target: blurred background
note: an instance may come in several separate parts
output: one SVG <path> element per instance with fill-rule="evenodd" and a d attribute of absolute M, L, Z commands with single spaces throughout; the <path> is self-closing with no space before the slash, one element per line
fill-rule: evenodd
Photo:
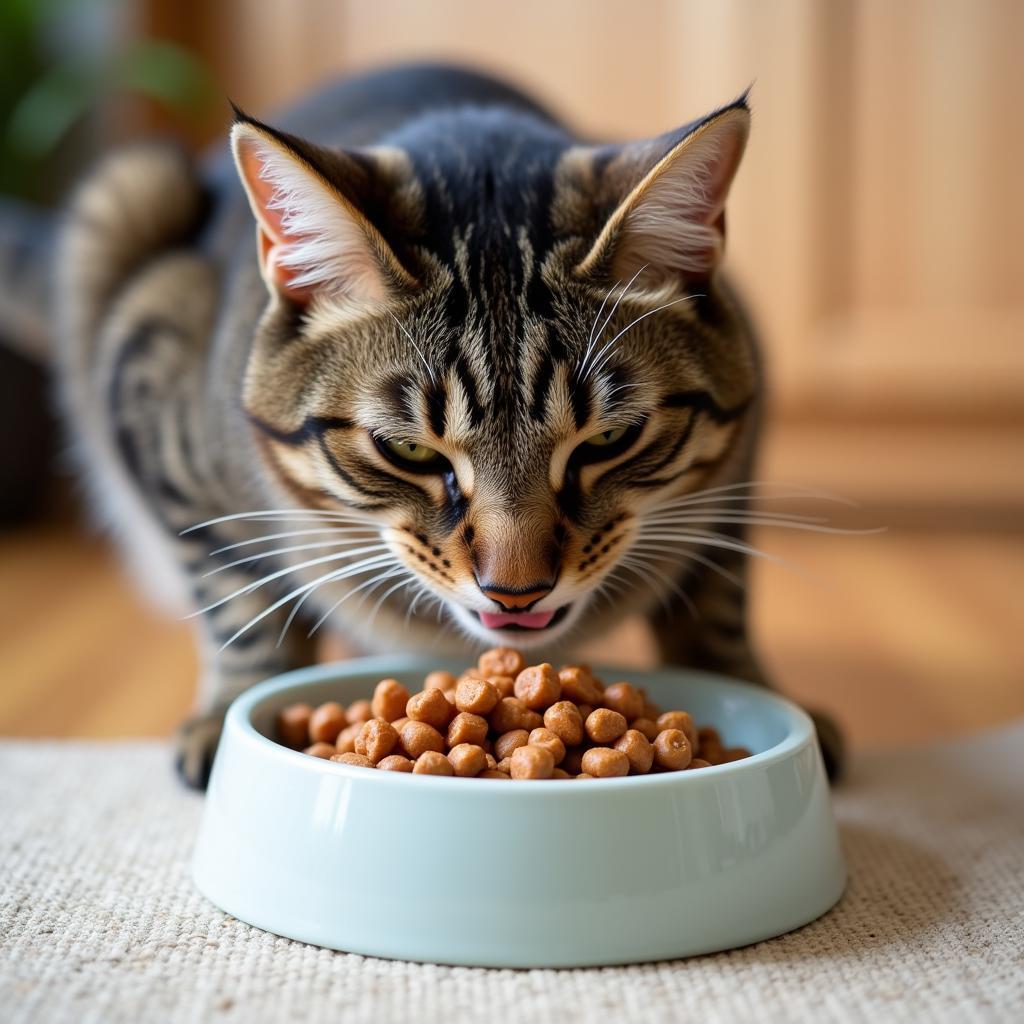
<path fill-rule="evenodd" d="M 534 92 L 590 137 L 625 139 L 659 133 L 727 101 L 753 81 L 754 130 L 729 211 L 729 263 L 763 331 L 773 398 L 761 478 L 823 487 L 859 501 L 842 525 L 890 527 L 882 536 L 844 537 L 761 530 L 753 538 L 761 548 L 808 570 L 804 575 L 764 561 L 753 570 L 753 622 L 766 660 L 786 692 L 836 713 L 859 746 L 948 737 L 1024 714 L 1024 256 L 1023 132 L 1024 5 L 1014 0 L 629 0 L 219 0 L 6 0 L 0 7 L 0 191 L 52 205 L 101 150 L 144 133 L 174 134 L 195 147 L 221 144 L 230 118 L 226 96 L 264 118 L 326 77 L 411 58 L 453 59 L 504 74 Z M 105 541 L 92 532 L 61 461 L 48 406 L 46 374 L 19 357 L 0 352 L 0 734 L 106 736 L 167 733 L 188 710 L 196 669 L 188 628 L 147 610 L 126 580 Z M 629 626 L 613 645 L 615 661 L 645 662 L 653 656 L 642 630 Z"/>

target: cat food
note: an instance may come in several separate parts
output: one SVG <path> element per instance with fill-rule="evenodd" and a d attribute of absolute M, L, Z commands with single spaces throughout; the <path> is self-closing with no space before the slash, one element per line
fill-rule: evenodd
<path fill-rule="evenodd" d="M 286 746 L 334 762 L 393 772 L 502 780 L 597 779 L 705 768 L 751 756 L 744 747 L 726 747 L 715 728 L 695 726 L 692 716 L 683 710 L 661 711 L 639 687 L 623 680 L 604 686 L 586 666 L 568 666 L 557 671 L 547 663 L 528 666 L 518 652 L 508 647 L 485 651 L 476 665 L 457 678 L 446 671 L 430 672 L 418 694 L 391 678 L 378 682 L 371 699 L 356 700 L 346 708 L 333 700 L 314 707 L 301 703 L 284 708 L 277 717 L 277 739 Z"/>

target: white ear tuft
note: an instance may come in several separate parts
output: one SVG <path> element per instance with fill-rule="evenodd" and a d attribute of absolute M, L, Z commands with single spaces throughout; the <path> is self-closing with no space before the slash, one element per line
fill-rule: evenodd
<path fill-rule="evenodd" d="M 660 277 L 690 278 L 711 273 L 721 257 L 724 240 L 724 210 L 729 189 L 740 162 L 749 131 L 749 112 L 744 105 L 736 105 L 710 117 L 650 166 L 650 144 L 627 148 L 621 159 L 626 162 L 634 161 L 649 168 L 613 213 L 580 269 L 585 271 L 610 257 L 613 276 L 626 281 L 645 266 Z"/>
<path fill-rule="evenodd" d="M 267 132 L 250 123 L 241 121 L 232 127 L 231 142 L 236 164 L 259 227 L 259 253 L 261 270 L 268 285 L 298 304 L 305 304 L 316 294 L 339 296 L 358 301 L 378 303 L 389 295 L 389 282 L 385 267 L 389 251 L 379 234 L 363 215 L 309 163 Z"/>

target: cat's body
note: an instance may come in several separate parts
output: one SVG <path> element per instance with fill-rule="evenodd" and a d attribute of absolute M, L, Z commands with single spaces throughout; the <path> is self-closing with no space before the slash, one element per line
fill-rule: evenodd
<path fill-rule="evenodd" d="M 341 84 L 269 128 L 243 117 L 235 127 L 233 151 L 245 189 L 225 156 L 198 172 L 180 156 L 155 147 L 115 155 L 83 183 L 60 245 L 58 288 L 62 393 L 71 433 L 94 495 L 150 590 L 186 609 L 210 608 L 197 619 L 205 663 L 198 716 L 182 733 L 182 770 L 189 782 L 202 782 L 225 704 L 250 683 L 309 658 L 306 634 L 322 616 L 363 649 L 461 650 L 504 640 L 561 660 L 569 644 L 603 633 L 629 612 L 649 615 L 666 658 L 764 681 L 748 642 L 744 614 L 742 512 L 756 446 L 761 387 L 755 339 L 716 272 L 724 198 L 747 133 L 745 100 L 654 142 L 618 147 L 584 147 L 531 101 L 501 83 L 453 68 L 409 68 Z"/>

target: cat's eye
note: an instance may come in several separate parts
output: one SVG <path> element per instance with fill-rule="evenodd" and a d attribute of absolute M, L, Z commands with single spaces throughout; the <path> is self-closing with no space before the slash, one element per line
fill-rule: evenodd
<path fill-rule="evenodd" d="M 373 440 L 377 448 L 386 459 L 394 465 L 409 472 L 433 474 L 442 474 L 451 470 L 451 464 L 440 452 L 417 441 L 395 438 L 381 437 L 374 435 Z"/>
<path fill-rule="evenodd" d="M 584 444 L 592 447 L 599 448 L 611 446 L 615 444 L 623 438 L 629 428 L 626 426 L 611 428 L 587 438 Z"/>

